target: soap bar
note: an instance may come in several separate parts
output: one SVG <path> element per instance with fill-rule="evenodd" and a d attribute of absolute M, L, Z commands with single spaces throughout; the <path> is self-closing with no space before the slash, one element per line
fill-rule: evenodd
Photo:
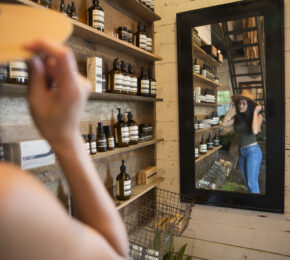
<path fill-rule="evenodd" d="M 138 172 L 137 177 L 137 184 L 148 184 L 152 182 L 156 179 L 157 175 L 157 167 L 155 166 L 150 166 L 150 167 L 143 169 L 142 170 Z"/>

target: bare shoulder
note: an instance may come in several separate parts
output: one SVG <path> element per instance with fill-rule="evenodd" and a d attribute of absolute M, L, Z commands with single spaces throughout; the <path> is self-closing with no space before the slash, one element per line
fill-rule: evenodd
<path fill-rule="evenodd" d="M 99 259 L 121 259 L 111 247 L 107 241 L 95 230 L 74 219 L 68 215 L 62 206 L 54 196 L 36 179 L 33 176 L 10 164 L 4 163 L 0 163 L 0 248 L 0 259 L 12 260 L 40 259 L 45 260 L 52 259 L 56 260 Z"/>

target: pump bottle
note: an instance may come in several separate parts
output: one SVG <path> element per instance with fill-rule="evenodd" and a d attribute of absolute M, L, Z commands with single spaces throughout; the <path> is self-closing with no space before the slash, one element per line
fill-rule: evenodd
<path fill-rule="evenodd" d="M 131 179 L 129 175 L 129 174 L 126 173 L 126 168 L 124 164 L 124 160 L 122 160 L 122 164 L 120 168 L 120 173 L 116 178 L 116 196 L 118 200 L 127 200 L 130 198 L 131 194 Z"/>

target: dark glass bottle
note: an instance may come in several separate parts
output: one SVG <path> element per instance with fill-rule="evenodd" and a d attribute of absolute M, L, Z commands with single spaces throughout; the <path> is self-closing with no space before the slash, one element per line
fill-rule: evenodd
<path fill-rule="evenodd" d="M 148 70 L 148 75 L 150 87 L 150 97 L 156 98 L 154 97 L 156 97 L 157 83 L 155 79 L 153 77 L 151 69 Z"/>
<path fill-rule="evenodd" d="M 116 142 L 118 145 L 118 147 L 125 147 L 129 146 L 130 142 L 129 135 L 129 129 L 127 125 L 123 120 L 123 117 L 121 113 L 121 109 L 119 108 L 117 108 L 118 112 L 118 116 L 117 117 L 118 121 L 117 122 L 114 126 L 115 132 L 115 138 Z"/>
<path fill-rule="evenodd" d="M 112 136 L 112 131 L 111 126 L 104 126 L 104 130 L 107 138 L 107 142 L 108 150 L 114 150 L 115 148 L 115 140 L 113 134 Z"/>
<path fill-rule="evenodd" d="M 139 95 L 144 96 L 149 96 L 150 92 L 150 85 L 148 77 L 146 76 L 146 72 L 144 68 L 142 66 L 141 69 L 141 74 L 139 80 Z"/>
<path fill-rule="evenodd" d="M 130 90 L 130 76 L 128 72 L 126 67 L 126 63 L 123 61 L 121 61 L 121 71 L 123 75 L 123 86 L 122 93 L 125 94 L 129 94 Z"/>
<path fill-rule="evenodd" d="M 199 148 L 200 148 L 200 154 L 206 154 L 207 152 L 207 143 L 206 143 L 204 135 L 202 135 L 202 136 Z"/>
<path fill-rule="evenodd" d="M 88 135 L 83 135 L 83 137 L 85 144 L 85 148 L 88 154 L 90 154 L 90 144 L 89 140 Z"/>
<path fill-rule="evenodd" d="M 219 137 L 218 132 L 217 130 L 215 133 L 214 141 L 213 139 L 213 145 L 216 147 L 220 145 Z"/>
<path fill-rule="evenodd" d="M 67 6 L 67 8 L 66 12 L 68 17 L 71 17 L 71 7 L 69 3 Z"/>
<path fill-rule="evenodd" d="M 107 141 L 106 136 L 104 132 L 103 125 L 100 121 L 98 124 L 97 133 L 97 151 L 100 152 L 106 152 L 107 150 Z"/>
<path fill-rule="evenodd" d="M 124 164 L 124 160 L 122 160 L 122 164 L 120 168 L 120 173 L 116 178 L 116 196 L 118 200 L 127 200 L 130 198 L 131 194 L 131 179 L 129 175 L 129 174 L 126 173 L 126 168 Z"/>
<path fill-rule="evenodd" d="M 51 8 L 51 0 L 35 0 L 33 1 L 47 8 Z"/>
<path fill-rule="evenodd" d="M 143 32 L 146 36 L 146 51 L 151 52 L 152 52 L 152 39 L 149 35 L 147 31 L 147 27 L 144 25 L 143 30 Z"/>
<path fill-rule="evenodd" d="M 130 29 L 128 29 L 127 32 L 127 36 L 128 42 L 132 44 L 132 40 L 133 42 L 132 38 L 133 38 L 132 34 L 132 30 Z"/>
<path fill-rule="evenodd" d="M 0 64 L 0 81 L 1 83 L 5 83 L 8 82 L 8 65 L 6 64 Z"/>
<path fill-rule="evenodd" d="M 119 39 L 126 41 L 128 41 L 128 34 L 127 27 L 119 27 L 118 30 L 118 35 Z"/>
<path fill-rule="evenodd" d="M 65 5 L 64 0 L 61 0 L 59 11 L 67 16 L 66 8 Z"/>
<path fill-rule="evenodd" d="M 142 29 L 142 25 L 140 21 L 138 23 L 137 32 L 135 33 L 134 42 L 135 40 L 135 45 L 140 48 L 146 50 L 146 36 L 143 31 Z"/>
<path fill-rule="evenodd" d="M 88 15 L 89 25 L 98 30 L 103 31 L 104 31 L 104 12 L 103 8 L 99 5 L 99 0 L 94 0 L 92 1 L 92 5 L 88 10 Z"/>
<path fill-rule="evenodd" d="M 213 148 L 213 141 L 210 133 L 209 133 L 207 141 L 207 148 L 208 150 L 212 150 Z"/>
<path fill-rule="evenodd" d="M 72 0 L 71 11 L 71 18 L 75 20 L 78 20 L 78 16 L 76 10 L 75 4 Z"/>
<path fill-rule="evenodd" d="M 90 147 L 90 153 L 92 154 L 96 154 L 97 150 L 97 148 L 95 136 L 94 134 L 91 134 L 87 137 L 89 137 Z"/>
<path fill-rule="evenodd" d="M 109 88 L 109 92 L 116 93 L 117 93 L 121 94 L 123 90 L 123 75 L 120 69 L 120 67 L 119 63 L 118 58 L 116 58 L 113 63 L 113 68 L 111 72 L 110 73 L 109 78 L 109 82 L 108 86 Z"/>
<path fill-rule="evenodd" d="M 17 84 L 28 84 L 28 69 L 25 61 L 21 60 L 16 60 L 18 61 L 13 61 L 9 62 L 9 82 Z"/>
<path fill-rule="evenodd" d="M 134 75 L 134 70 L 132 65 L 130 63 L 128 66 L 128 70 L 130 77 L 130 90 L 129 94 L 132 95 L 137 95 L 138 91 L 138 80 L 135 74 Z"/>
<path fill-rule="evenodd" d="M 127 115 L 128 119 L 127 124 L 129 128 L 130 144 L 131 145 L 133 145 L 138 144 L 139 134 L 138 126 L 136 122 L 133 120 L 133 116 L 131 112 L 126 112 L 129 114 Z"/>

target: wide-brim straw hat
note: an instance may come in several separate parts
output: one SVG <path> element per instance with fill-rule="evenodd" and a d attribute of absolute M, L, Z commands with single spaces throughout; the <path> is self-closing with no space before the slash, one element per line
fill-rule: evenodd
<path fill-rule="evenodd" d="M 250 91 L 245 90 L 244 89 L 240 95 L 236 95 L 232 96 L 232 99 L 235 104 L 237 102 L 241 99 L 247 99 L 245 100 L 249 101 L 255 105 L 259 105 L 258 104 L 255 100 L 255 99 L 254 95 L 249 92 Z"/>

